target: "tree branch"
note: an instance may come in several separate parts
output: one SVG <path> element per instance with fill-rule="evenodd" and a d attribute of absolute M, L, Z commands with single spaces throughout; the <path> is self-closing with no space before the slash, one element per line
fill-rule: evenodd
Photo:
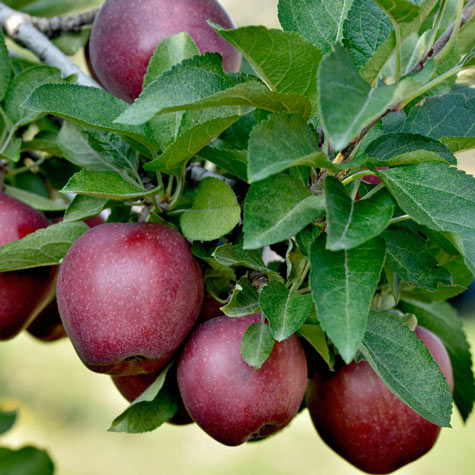
<path fill-rule="evenodd" d="M 46 17 L 37 17 L 25 15 L 33 25 L 38 30 L 49 38 L 54 38 L 64 32 L 79 32 L 83 26 L 92 24 L 99 10 L 98 8 L 84 13 L 66 16 Z"/>
<path fill-rule="evenodd" d="M 429 58 L 435 57 L 442 51 L 449 41 L 456 26 L 455 21 L 451 25 L 444 33 L 434 45 L 421 59 L 416 65 L 411 72 L 412 73 L 421 71 L 424 67 Z M 470 0 L 465 7 L 463 11 L 462 16 L 460 27 L 461 29 L 465 23 L 466 23 L 474 16 L 475 12 L 475 0 Z"/>
<path fill-rule="evenodd" d="M 50 42 L 48 38 L 35 28 L 25 15 L 12 9 L 0 1 L 0 23 L 7 35 L 31 51 L 43 62 L 48 65 L 56 67 L 61 70 L 64 76 L 68 76 L 74 74 L 78 75 L 77 84 L 99 88 L 101 87 L 96 81 L 81 71 L 79 67 L 68 59 L 59 49 Z"/>

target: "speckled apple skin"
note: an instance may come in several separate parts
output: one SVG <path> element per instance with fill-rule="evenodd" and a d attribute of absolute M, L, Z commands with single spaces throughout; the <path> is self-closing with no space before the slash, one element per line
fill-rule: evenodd
<path fill-rule="evenodd" d="M 130 402 L 134 401 L 137 398 L 156 380 L 161 371 L 149 374 L 126 376 L 112 376 L 113 382 L 119 391 L 126 400 Z M 193 421 L 186 410 L 180 396 L 176 387 L 176 401 L 178 405 L 177 413 L 167 422 L 174 425 L 185 425 L 193 423 Z M 167 378 L 171 376 L 168 374 Z"/>
<path fill-rule="evenodd" d="M 139 96 L 150 59 L 159 43 L 170 36 L 185 31 L 193 38 L 201 52 L 217 52 L 222 55 L 224 68 L 231 72 L 238 72 L 241 62 L 241 54 L 219 36 L 207 23 L 209 19 L 227 29 L 235 27 L 234 23 L 222 6 L 215 0 L 107 0 L 94 21 L 88 46 L 90 66 L 93 73 L 107 90 L 116 96 L 130 102 Z"/>
<path fill-rule="evenodd" d="M 57 285 L 57 298 L 60 314 L 66 331 L 83 363 L 93 371 L 115 375 L 126 375 L 155 372 L 166 364 L 191 330 L 199 315 L 203 298 L 203 278 L 199 266 L 193 257 L 187 241 L 176 231 L 166 226 L 157 224 L 109 223 L 93 228 L 80 237 L 69 250 L 61 265 Z"/>
<path fill-rule="evenodd" d="M 422 456 L 432 448 L 438 437 L 440 428 L 421 417 L 391 393 L 366 361 L 343 366 L 332 376 L 327 377 L 317 374 L 310 381 L 307 394 L 307 404 L 315 427 L 322 438 L 332 449 L 348 461 L 365 472 L 377 474 L 390 473 Z M 416 333 L 426 345 L 443 372 L 453 392 L 453 379 L 452 368 L 449 356 L 444 346 L 438 337 L 426 329 L 417 326 Z"/>
<path fill-rule="evenodd" d="M 244 362 L 241 355 L 241 343 L 243 335 L 250 325 L 260 320 L 259 314 L 240 318 L 218 317 L 200 325 L 187 342 L 179 360 L 177 376 L 180 392 L 186 409 L 194 421 L 213 438 L 226 445 L 237 446 L 251 439 L 256 439 L 268 436 L 278 431 L 287 425 L 297 413 L 304 396 L 307 379 L 307 364 L 302 346 L 295 335 L 280 343 L 275 344 L 272 354 L 259 370 L 255 370 Z"/>
<path fill-rule="evenodd" d="M 47 303 L 51 299 L 54 288 L 55 271 L 48 266 L 29 270 L 0 273 L 0 340 L 7 340 L 12 338 L 28 325 Z M 50 223 L 43 215 L 29 206 L 3 193 L 0 193 L 0 247 L 9 242 L 18 240 L 39 229 L 47 227 Z"/>

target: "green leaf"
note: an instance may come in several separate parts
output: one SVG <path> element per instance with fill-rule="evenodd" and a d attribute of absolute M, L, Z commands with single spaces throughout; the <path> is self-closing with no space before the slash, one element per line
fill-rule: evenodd
<path fill-rule="evenodd" d="M 108 172 L 90 171 L 84 169 L 73 175 L 61 192 L 66 193 L 75 193 L 87 195 L 105 199 L 120 200 L 127 200 L 141 198 L 156 193 L 159 189 L 148 190 L 130 180 L 126 181 L 122 176 L 114 172 Z"/>
<path fill-rule="evenodd" d="M 378 238 L 368 242 L 357 248 L 349 250 L 334 252 L 325 249 L 325 241 L 323 237 L 313 244 L 311 254 L 311 264 L 312 268 L 310 280 L 314 299 L 316 303 L 318 317 L 323 329 L 336 346 L 345 362 L 350 363 L 353 359 L 361 343 L 366 330 L 368 315 L 372 299 L 377 287 L 383 266 L 385 251 L 384 241 Z"/>
<path fill-rule="evenodd" d="M 377 50 L 389 36 L 393 30 L 393 26 L 391 21 L 385 12 L 372 0 L 354 0 L 354 1 L 343 27 L 344 44 L 346 49 L 350 52 L 357 67 L 362 68 Z"/>
<path fill-rule="evenodd" d="M 241 208 L 234 193 L 228 184 L 216 178 L 209 177 L 201 181 L 197 192 L 194 198 L 192 208 L 185 210 L 181 216 L 180 222 L 182 231 L 186 238 L 194 240 L 209 241 L 217 239 L 231 232 L 240 221 L 241 213 Z"/>
<path fill-rule="evenodd" d="M 243 227 L 244 231 L 244 249 L 256 249 L 288 239 L 296 234 L 309 224 L 325 214 L 325 199 L 323 195 L 311 195 L 300 180 L 289 175 L 279 174 L 251 186 L 247 194 L 245 202 Z"/>
<path fill-rule="evenodd" d="M 17 127 L 22 126 L 35 121 L 42 116 L 44 111 L 32 111 L 23 105 L 35 88 L 47 83 L 59 83 L 63 82 L 60 71 L 53 67 L 38 65 L 25 70 L 13 78 L 5 95 L 4 102 L 5 111 L 10 119 Z"/>
<path fill-rule="evenodd" d="M 356 201 L 352 199 L 347 190 L 337 178 L 329 176 L 325 181 L 325 191 L 327 210 L 327 230 L 328 236 L 326 246 L 329 250 L 336 251 L 354 248 L 379 235 L 387 228 L 394 211 L 394 204 L 388 193 L 383 191 L 367 199 Z"/>
<path fill-rule="evenodd" d="M 396 47 L 396 41 L 394 31 L 381 45 L 376 51 L 374 55 L 369 59 L 361 71 L 361 75 L 367 82 L 371 84 L 375 83 L 381 71 L 381 70 L 393 54 Z M 425 20 L 429 15 L 438 2 L 440 0 L 426 0 L 421 2 L 420 3 L 420 13 L 414 20 L 409 23 L 405 23 L 401 24 L 401 38 L 403 42 L 413 33 L 418 31 Z"/>
<path fill-rule="evenodd" d="M 242 53 L 258 75 L 271 91 L 283 93 L 298 94 L 307 97 L 312 106 L 312 110 L 316 113 L 317 105 L 317 70 L 322 57 L 321 51 L 315 46 L 297 33 L 251 26 L 230 30 L 226 30 L 216 25 L 212 25 L 216 32 Z"/>
<path fill-rule="evenodd" d="M 254 369 L 259 370 L 267 359 L 272 353 L 274 342 L 269 326 L 262 322 L 252 324 L 245 332 L 242 339 L 241 352 L 243 360 Z"/>
<path fill-rule="evenodd" d="M 142 124 L 153 118 L 156 114 L 178 110 L 178 106 L 205 98 L 235 85 L 235 81 L 224 72 L 221 56 L 216 53 L 208 53 L 204 55 L 191 58 L 165 72 L 152 82 L 148 86 L 132 104 L 116 119 L 115 123 L 130 124 Z"/>
<path fill-rule="evenodd" d="M 53 475 L 54 471 L 54 465 L 47 452 L 28 446 L 27 446 L 17 450 L 13 450 L 5 447 L 0 447 L 0 472 L 3 475 Z"/>
<path fill-rule="evenodd" d="M 197 119 L 197 125 L 194 125 L 193 117 L 190 113 L 190 119 L 188 124 L 182 122 L 182 126 L 179 131 L 176 139 L 157 159 L 145 164 L 144 168 L 148 171 L 163 171 L 172 174 L 178 174 L 185 165 L 187 161 L 199 152 L 215 138 L 246 114 L 245 110 L 240 111 L 236 108 L 225 108 L 220 110 L 219 115 L 205 120 Z M 185 120 L 189 113 L 185 113 L 183 121 Z"/>
<path fill-rule="evenodd" d="M 405 123 L 402 131 L 417 134 L 424 135 L 439 140 L 448 146 L 453 153 L 475 147 L 475 100 L 469 96 L 458 93 L 439 96 L 428 97 L 421 106 L 412 108 Z"/>
<path fill-rule="evenodd" d="M 5 193 L 21 201 L 38 210 L 43 211 L 62 211 L 66 209 L 68 205 L 64 202 L 54 201 L 34 193 L 18 188 L 13 187 L 6 184 L 4 188 Z"/>
<path fill-rule="evenodd" d="M 28 4 L 21 9 L 26 13 L 37 16 L 47 16 L 47 17 L 67 14 L 81 9 L 85 10 L 94 8 L 98 6 L 98 0 L 62 0 L 59 2 L 56 0 L 30 0 L 25 2 L 25 0 L 11 0 L 11 3 L 18 4 L 18 2 L 26 3 Z"/>
<path fill-rule="evenodd" d="M 10 83 L 10 81 L 13 75 L 13 71 L 10 57 L 8 53 L 8 50 L 5 44 L 5 39 L 2 31 L 0 31 L 0 63 L 2 66 L 0 70 L 0 102 L 2 101 Z"/>
<path fill-rule="evenodd" d="M 316 160 L 325 158 L 324 154 L 318 151 L 318 138 L 314 129 L 303 119 L 297 115 L 273 114 L 266 120 L 261 122 L 254 127 L 249 138 L 248 163 L 248 175 L 250 183 L 262 180 L 285 169 L 295 166 L 307 165 L 312 166 L 316 165 Z"/>
<path fill-rule="evenodd" d="M 450 427 L 450 421 L 452 409 L 452 399 L 449 387 L 446 380 L 439 367 L 422 341 L 417 337 L 415 333 L 393 317 L 385 313 L 370 313 L 368 320 L 368 327 L 361 350 L 373 369 L 381 378 L 389 389 L 400 399 L 412 409 L 426 419 L 435 424 L 444 427 Z"/>
<path fill-rule="evenodd" d="M 406 295 L 410 298 L 415 298 L 424 301 L 443 301 L 456 296 L 464 292 L 473 280 L 474 274 L 466 265 L 463 256 L 459 256 L 452 258 L 447 262 L 443 264 L 440 263 L 441 267 L 449 272 L 451 276 L 451 285 L 445 285 L 441 282 L 437 282 L 437 289 L 434 291 L 428 291 L 421 288 L 415 288 L 411 286 L 402 289 L 402 294 Z"/>
<path fill-rule="evenodd" d="M 333 359 L 328 346 L 325 334 L 322 329 L 320 325 L 316 324 L 302 324 L 298 332 L 299 335 L 309 342 L 312 346 L 320 355 L 328 365 L 331 369 L 333 366 Z"/>
<path fill-rule="evenodd" d="M 259 298 L 260 307 L 269 321 L 273 338 L 277 341 L 282 341 L 288 338 L 297 331 L 300 327 L 314 311 L 314 304 L 311 294 L 301 294 L 288 290 L 283 283 L 272 281 L 267 284 L 263 289 Z"/>
<path fill-rule="evenodd" d="M 226 316 L 235 318 L 255 314 L 259 309 L 259 294 L 246 275 L 237 282 L 230 302 L 226 305 L 220 308 Z"/>
<path fill-rule="evenodd" d="M 243 150 L 232 150 L 223 148 L 219 148 L 211 146 L 207 146 L 198 152 L 198 156 L 213 163 L 219 167 L 224 169 L 236 177 L 246 182 L 248 181 L 247 176 L 247 151 Z"/>
<path fill-rule="evenodd" d="M 246 267 L 260 272 L 273 274 L 272 270 L 266 267 L 262 259 L 262 250 L 244 250 L 242 244 L 238 242 L 234 244 L 227 244 L 217 247 L 213 253 L 213 257 L 220 263 L 224 265 Z"/>
<path fill-rule="evenodd" d="M 452 280 L 450 272 L 446 269 L 442 267 L 437 267 L 437 260 L 428 251 L 426 247 L 426 241 L 417 234 L 409 230 L 401 228 L 394 228 L 384 232 L 383 237 L 386 242 L 387 253 L 386 260 L 386 265 L 402 280 L 431 291 L 435 291 L 439 283 L 447 286 L 452 284 Z"/>
<path fill-rule="evenodd" d="M 127 409 L 112 422 L 109 432 L 113 432 L 140 433 L 149 432 L 154 430 L 174 416 L 178 407 L 175 399 L 166 381 L 167 374 L 171 366 L 170 364 L 164 371 L 162 371 L 154 383 L 147 388 L 140 396 L 131 403 Z"/>
<path fill-rule="evenodd" d="M 64 217 L 64 221 L 66 222 L 81 221 L 96 216 L 108 207 L 109 201 L 106 199 L 83 195 L 76 195 L 67 208 Z"/>
<path fill-rule="evenodd" d="M 21 156 L 22 141 L 19 137 L 11 141 L 6 148 L 0 155 L 0 157 L 16 163 L 20 160 Z"/>
<path fill-rule="evenodd" d="M 378 174 L 401 208 L 417 222 L 437 231 L 445 231 L 457 233 L 461 236 L 460 252 L 465 256 L 466 262 L 471 270 L 475 272 L 475 179 L 461 171 L 438 162 L 434 162 L 393 168 L 386 170 L 379 170 Z"/>
<path fill-rule="evenodd" d="M 204 98 L 193 102 L 187 102 L 180 101 L 178 105 L 169 107 L 162 109 L 162 112 L 172 111 L 191 110 L 228 106 L 236 106 L 261 109 L 272 112 L 281 112 L 296 113 L 307 119 L 311 113 L 309 100 L 304 96 L 296 94 L 285 94 L 269 90 L 267 86 L 255 78 L 251 78 L 250 80 L 233 86 Z"/>
<path fill-rule="evenodd" d="M 340 42 L 342 38 L 343 26 L 354 0 L 333 0 L 330 2 L 323 0 L 279 0 L 278 8 L 279 10 L 279 20 L 284 30 L 291 31 L 295 31 L 301 34 L 308 40 L 318 46 L 323 53 L 329 52 L 333 47 L 335 43 Z"/>
<path fill-rule="evenodd" d="M 37 112 L 53 114 L 72 121 L 80 125 L 106 131 L 117 133 L 122 136 L 131 138 L 152 150 L 156 150 L 156 145 L 150 134 L 147 126 L 120 125 L 113 121 L 128 107 L 127 103 L 105 91 L 97 88 L 66 84 L 49 84 L 38 87 L 24 104 L 24 108 Z"/>
<path fill-rule="evenodd" d="M 0 435 L 5 433 L 9 431 L 11 429 L 15 423 L 17 419 L 18 413 L 17 411 L 6 411 L 0 410 Z"/>
<path fill-rule="evenodd" d="M 407 23 L 413 20 L 420 12 L 420 4 L 423 2 L 420 0 L 374 0 L 383 10 L 385 10 L 389 17 L 392 18 L 395 23 Z"/>
<path fill-rule="evenodd" d="M 439 161 L 451 164 L 456 165 L 457 161 L 453 153 L 449 150 L 447 146 L 436 140 L 416 134 L 403 133 L 383 135 L 372 142 L 364 152 L 372 157 L 370 162 L 376 165 L 394 166 L 414 164 L 426 161 Z"/>
<path fill-rule="evenodd" d="M 186 32 L 182 32 L 165 39 L 159 43 L 149 63 L 143 83 L 143 89 L 156 79 L 163 73 L 184 60 L 200 54 L 199 50 L 192 38 Z"/>
<path fill-rule="evenodd" d="M 412 313 L 416 315 L 420 325 L 437 334 L 444 344 L 450 356 L 454 374 L 454 401 L 464 421 L 466 421 L 472 410 L 475 398 L 475 382 L 472 370 L 472 359 L 468 342 L 463 327 L 462 320 L 458 317 L 456 312 L 449 304 L 444 302 L 436 303 L 424 303 L 416 300 L 404 299 L 399 306 L 403 311 Z"/>
<path fill-rule="evenodd" d="M 0 248 L 0 272 L 6 272 L 37 267 L 46 266 L 58 265 L 66 254 L 72 244 L 85 232 L 90 228 L 84 223 L 59 223 L 37 231 L 28 235 L 22 239 L 8 243 Z"/>
<path fill-rule="evenodd" d="M 373 88 L 361 77 L 348 52 L 344 50 L 341 46 L 337 46 L 333 52 L 324 57 L 319 72 L 319 80 L 320 114 L 325 132 L 328 134 L 334 147 L 339 151 L 347 146 L 361 131 L 365 127 L 381 116 L 390 106 L 399 102 L 423 85 L 429 80 L 435 70 L 435 62 L 428 63 L 422 72 L 407 76 L 397 84 Z"/>
<path fill-rule="evenodd" d="M 58 36 L 51 39 L 51 42 L 64 53 L 68 56 L 72 56 L 79 52 L 79 50 L 87 45 L 89 38 L 91 30 L 91 26 L 83 26 L 80 31 L 69 31 L 63 32 Z"/>
<path fill-rule="evenodd" d="M 82 128 L 70 122 L 65 121 L 58 136 L 57 143 L 66 159 L 77 166 L 93 171 L 106 172 L 104 171 L 114 172 L 120 175 L 127 181 L 140 181 L 137 172 L 139 161 L 138 153 L 126 142 L 117 134 L 96 130 Z"/>

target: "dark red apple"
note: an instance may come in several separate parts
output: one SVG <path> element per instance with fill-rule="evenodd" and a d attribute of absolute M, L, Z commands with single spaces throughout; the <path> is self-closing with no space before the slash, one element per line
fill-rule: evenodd
<path fill-rule="evenodd" d="M 54 298 L 50 303 L 33 321 L 28 327 L 27 330 L 32 336 L 44 342 L 51 342 L 59 340 L 67 336 L 59 314 L 56 298 Z"/>
<path fill-rule="evenodd" d="M 94 21 L 89 42 L 89 57 L 92 73 L 109 92 L 131 103 L 140 94 L 144 77 L 150 60 L 158 44 L 166 38 L 181 32 L 186 32 L 193 38 L 201 52 L 217 52 L 222 55 L 224 68 L 231 72 L 236 72 L 240 69 L 241 56 L 235 49 L 214 32 L 207 22 L 209 19 L 225 28 L 234 28 L 232 20 L 219 2 L 214 0 L 106 0 L 101 10 Z"/>
<path fill-rule="evenodd" d="M 56 297 L 50 303 L 34 320 L 29 326 L 27 330 L 31 335 L 40 340 L 46 342 L 53 342 L 61 339 L 67 336 L 62 323 L 57 304 Z M 86 219 L 84 222 L 91 228 L 104 223 L 103 218 L 99 215 L 94 217 Z M 60 223 L 63 219 L 55 219 L 53 223 Z"/>
<path fill-rule="evenodd" d="M 420 416 L 391 393 L 366 361 L 343 366 L 334 373 L 325 375 L 318 373 L 310 380 L 307 395 L 307 404 L 314 424 L 322 439 L 341 456 L 360 469 L 369 473 L 382 474 L 390 473 L 422 456 L 432 448 L 438 437 L 440 428 Z M 441 340 L 431 332 L 421 327 L 416 327 L 416 334 L 426 345 L 443 372 L 452 391 L 453 379 L 452 368 L 449 356 Z"/>
<path fill-rule="evenodd" d="M 280 343 L 276 343 L 271 355 L 258 371 L 243 361 L 241 354 L 241 340 L 247 328 L 260 320 L 260 315 L 251 315 L 246 317 L 238 318 L 218 317 L 200 325 L 187 342 L 179 359 L 177 375 L 180 392 L 186 409 L 194 421 L 213 438 L 226 445 L 233 446 L 239 445 L 251 439 L 258 439 L 271 435 L 286 426 L 297 413 L 304 396 L 307 379 L 307 364 L 303 348 L 295 335 Z"/>
<path fill-rule="evenodd" d="M 138 397 L 156 380 L 160 373 L 159 372 L 149 374 L 126 376 L 113 376 L 112 379 L 115 385 L 124 398 L 130 402 L 134 401 Z M 178 388 L 176 386 L 176 398 L 178 406 L 178 410 L 172 418 L 168 422 L 174 425 L 185 425 L 193 423 L 193 421 L 186 410 L 179 394 Z"/>
<path fill-rule="evenodd" d="M 369 184 L 377 185 L 381 183 L 382 182 L 380 178 L 377 176 L 372 175 L 368 175 L 363 177 L 363 181 Z M 378 170 L 386 170 L 390 168 L 386 166 L 384 167 L 377 167 Z"/>
<path fill-rule="evenodd" d="M 220 309 L 223 305 L 210 295 L 206 295 L 204 298 L 203 304 L 200 315 L 200 321 L 205 322 L 214 318 L 225 315 Z"/>
<path fill-rule="evenodd" d="M 85 233 L 73 244 L 61 264 L 57 287 L 57 301 L 64 327 L 82 361 L 93 371 L 115 375 L 145 374 L 157 371 L 167 363 L 195 324 L 202 306 L 203 294 L 203 278 L 198 264 L 192 255 L 188 242 L 176 231 L 164 225 L 141 223 L 110 223 L 98 226 Z"/>
<path fill-rule="evenodd" d="M 54 278 L 57 271 L 49 267 L 42 267 L 28 270 L 0 273 L 0 340 L 6 340 L 14 337 L 33 320 L 52 297 L 54 290 Z M 41 228 L 47 227 L 50 223 L 43 215 L 29 206 L 3 193 L 0 193 L 0 247 L 11 241 L 16 241 Z"/>

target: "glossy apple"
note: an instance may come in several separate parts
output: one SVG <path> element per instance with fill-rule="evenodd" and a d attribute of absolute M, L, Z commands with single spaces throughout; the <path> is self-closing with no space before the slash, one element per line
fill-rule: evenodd
<path fill-rule="evenodd" d="M 44 310 L 43 309 L 40 313 L 28 327 L 27 330 L 31 335 L 40 340 L 46 342 L 53 342 L 61 339 L 67 336 L 62 323 L 56 299 L 55 297 Z M 104 223 L 103 218 L 99 215 L 94 217 L 86 219 L 84 222 L 91 228 Z M 54 220 L 54 223 L 58 223 L 62 221 L 63 218 Z"/>
<path fill-rule="evenodd" d="M 112 379 L 114 384 L 127 401 L 132 402 L 138 397 L 156 380 L 160 373 L 160 371 L 155 373 L 141 375 L 123 376 L 113 376 Z M 178 388 L 176 386 L 176 400 L 179 408 L 175 414 L 168 422 L 174 425 L 185 425 L 193 423 L 193 421 L 186 410 L 179 394 Z"/>
<path fill-rule="evenodd" d="M 343 366 L 332 374 L 318 373 L 310 380 L 307 395 L 307 404 L 314 424 L 322 439 L 334 450 L 349 462 L 367 473 L 383 474 L 392 472 L 424 455 L 435 444 L 441 428 L 421 417 L 391 393 L 366 361 Z M 452 368 L 449 356 L 444 346 L 438 337 L 426 329 L 417 326 L 416 334 L 426 345 L 443 372 L 452 391 L 453 381 Z"/>
<path fill-rule="evenodd" d="M 109 223 L 95 227 L 84 234 L 73 244 L 61 264 L 57 287 L 58 306 L 65 329 L 82 361 L 93 371 L 115 375 L 145 374 L 157 371 L 167 363 L 195 324 L 202 306 L 203 294 L 203 278 L 199 266 L 193 257 L 188 242 L 176 231 L 166 226 L 158 224 Z"/>
<path fill-rule="evenodd" d="M 233 28 L 234 24 L 227 13 L 217 0 L 106 0 L 100 12 L 93 23 L 89 44 L 89 59 L 92 73 L 109 92 L 131 103 L 140 94 L 145 73 L 155 49 L 162 40 L 180 32 L 187 32 L 194 40 L 202 53 L 209 51 L 218 52 L 222 55 L 224 68 L 228 71 L 236 72 L 240 69 L 241 55 L 208 26 L 207 20 L 211 20 L 225 28 Z"/>
<path fill-rule="evenodd" d="M 271 435 L 286 426 L 297 413 L 305 392 L 307 377 L 307 364 L 302 346 L 295 335 L 280 343 L 276 343 L 272 353 L 260 370 L 255 370 L 244 362 L 241 355 L 241 343 L 243 335 L 249 326 L 261 320 L 258 314 L 240 318 L 218 317 L 200 325 L 187 342 L 179 359 L 177 376 L 180 392 L 185 406 L 192 419 L 213 438 L 226 445 L 233 446 L 239 445 L 251 439 L 258 439 Z"/>
<path fill-rule="evenodd" d="M 52 297 L 54 290 L 54 284 L 55 270 L 49 267 L 42 267 L 28 270 L 0 273 L 0 340 L 6 340 L 15 336 L 32 321 Z M 49 222 L 43 215 L 29 206 L 3 193 L 0 193 L 0 247 L 12 241 L 16 241 L 37 230 L 49 226 Z"/>

